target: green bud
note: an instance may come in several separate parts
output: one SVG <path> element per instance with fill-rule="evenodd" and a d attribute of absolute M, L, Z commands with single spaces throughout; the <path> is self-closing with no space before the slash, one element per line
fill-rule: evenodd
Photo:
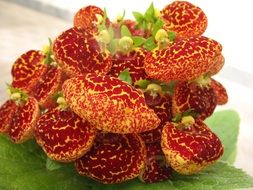
<path fill-rule="evenodd" d="M 108 31 L 107 30 L 103 30 L 99 33 L 98 40 L 99 42 L 106 45 L 110 43 L 111 39 L 111 37 Z"/>
<path fill-rule="evenodd" d="M 134 45 L 132 38 L 130 37 L 125 36 L 123 37 L 119 40 L 119 48 L 123 53 L 127 53 L 131 51 L 133 47 L 133 43 Z"/>

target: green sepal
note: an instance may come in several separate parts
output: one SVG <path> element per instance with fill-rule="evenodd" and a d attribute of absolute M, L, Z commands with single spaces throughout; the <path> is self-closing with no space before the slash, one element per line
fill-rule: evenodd
<path fill-rule="evenodd" d="M 150 51 L 156 48 L 157 47 L 157 43 L 156 45 L 155 40 L 153 36 L 152 36 L 147 39 L 146 40 L 143 47 L 148 50 Z"/>
<path fill-rule="evenodd" d="M 130 31 L 126 25 L 122 25 L 121 28 L 121 37 L 127 36 L 128 37 L 132 37 L 132 35 Z"/>
<path fill-rule="evenodd" d="M 188 109 L 188 110 L 182 113 L 177 114 L 177 115 L 172 118 L 172 121 L 176 123 L 180 122 L 183 117 L 188 116 L 192 116 L 193 118 L 197 118 L 199 114 L 200 113 L 198 113 L 192 109 Z"/>
<path fill-rule="evenodd" d="M 154 38 L 156 34 L 159 29 L 163 29 L 162 28 L 164 24 L 164 22 L 160 19 L 158 19 L 154 25 L 153 28 L 152 35 Z"/>
<path fill-rule="evenodd" d="M 56 100 L 60 97 L 64 97 L 64 95 L 62 91 L 57 91 L 59 92 L 54 93 L 52 97 L 54 101 L 58 101 Z"/>
<path fill-rule="evenodd" d="M 49 50 L 46 52 L 45 53 L 44 63 L 49 65 L 53 62 L 55 61 L 52 59 L 53 52 L 52 49 L 52 42 L 51 38 L 48 38 L 49 44 Z"/>
<path fill-rule="evenodd" d="M 119 39 L 112 39 L 110 43 L 107 48 L 108 48 L 108 49 L 113 56 L 117 51 Z"/>
<path fill-rule="evenodd" d="M 29 97 L 29 95 L 21 90 L 22 89 L 15 88 L 9 84 L 5 84 L 7 85 L 7 89 L 9 90 L 11 94 L 18 93 L 21 95 L 19 99 L 20 100 L 15 100 L 15 101 L 17 104 L 22 103 L 27 101 Z"/>
<path fill-rule="evenodd" d="M 167 93 L 171 95 L 173 95 L 174 91 L 174 89 L 176 85 L 177 82 L 175 81 L 171 81 L 167 83 L 160 83 L 160 85 L 162 88 L 163 92 Z"/>
<path fill-rule="evenodd" d="M 119 74 L 119 79 L 123 81 L 128 83 L 128 84 L 132 85 L 132 79 L 128 68 L 124 70 Z"/>
<path fill-rule="evenodd" d="M 120 27 L 124 21 L 125 15 L 125 10 L 123 10 L 123 14 L 121 18 L 120 22 L 117 21 Z"/>
<path fill-rule="evenodd" d="M 155 10 L 153 2 L 152 2 L 148 9 L 146 11 L 144 15 L 144 19 L 149 22 L 154 23 L 155 23 L 156 19 L 155 14 Z"/>
<path fill-rule="evenodd" d="M 112 39 L 113 39 L 115 34 L 111 23 L 108 29 L 108 32 L 111 38 Z"/>
<path fill-rule="evenodd" d="M 145 43 L 146 39 L 142 37 L 138 36 L 133 36 L 132 38 L 134 45 L 134 47 L 139 47 L 143 45 Z"/>
<path fill-rule="evenodd" d="M 137 81 L 136 80 L 135 85 L 140 87 L 142 89 L 146 89 L 148 85 L 152 83 L 150 80 L 142 79 L 141 79 Z"/>
<path fill-rule="evenodd" d="M 176 36 L 176 32 L 170 31 L 168 33 L 168 39 L 173 42 L 175 40 Z"/>
<path fill-rule="evenodd" d="M 132 12 L 133 16 L 134 16 L 136 21 L 138 22 L 136 23 L 141 23 L 144 19 L 144 15 L 141 13 L 137 12 L 133 11 L 135 12 Z"/>

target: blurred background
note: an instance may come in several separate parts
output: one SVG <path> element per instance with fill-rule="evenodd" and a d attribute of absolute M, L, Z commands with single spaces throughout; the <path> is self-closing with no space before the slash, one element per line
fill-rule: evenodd
<path fill-rule="evenodd" d="M 188 1 L 201 7 L 208 17 L 208 27 L 205 35 L 219 41 L 224 47 L 223 51 L 226 61 L 224 68 L 215 78 L 222 83 L 227 89 L 229 96 L 229 103 L 217 109 L 227 109 L 233 109 L 238 111 L 241 118 L 240 133 L 238 141 L 238 153 L 235 165 L 253 176 L 253 79 L 253 26 L 252 22 L 253 14 L 251 2 L 247 0 L 233 1 L 188 0 Z M 63 31 L 71 27 L 74 13 L 83 6 L 93 4 L 102 8 L 106 7 L 109 16 L 112 20 L 119 14 L 126 10 L 126 18 L 132 18 L 131 13 L 133 11 L 144 12 L 152 1 L 148 0 L 105 0 L 107 1 L 96 0 L 90 1 L 78 0 L 0 0 L 0 104 L 7 100 L 6 89 L 6 83 L 11 83 L 11 67 L 18 56 L 31 49 L 41 49 L 42 45 L 48 43 L 48 37 L 54 38 Z M 154 1 L 155 7 L 160 9 L 173 1 L 169 0 Z"/>

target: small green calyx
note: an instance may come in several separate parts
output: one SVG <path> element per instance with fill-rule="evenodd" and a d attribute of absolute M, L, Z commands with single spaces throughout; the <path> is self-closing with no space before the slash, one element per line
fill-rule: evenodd
<path fill-rule="evenodd" d="M 63 92 L 60 91 L 56 92 L 53 96 L 54 102 L 55 100 L 61 110 L 66 110 L 68 107 L 68 105 L 64 97 L 64 96 Z"/>
<path fill-rule="evenodd" d="M 167 47 L 167 46 L 171 44 L 171 41 L 169 40 L 167 31 L 166 31 L 163 29 L 159 29 L 156 34 L 155 37 L 155 39 L 158 45 L 159 49 L 163 49 Z"/>
<path fill-rule="evenodd" d="M 141 79 L 137 81 L 136 81 L 134 85 L 140 87 L 142 89 L 146 89 L 149 84 L 151 84 L 151 81 L 145 79 Z"/>
<path fill-rule="evenodd" d="M 163 29 L 159 29 L 156 34 L 155 36 L 155 40 L 158 42 L 168 38 L 168 33 Z"/>
<path fill-rule="evenodd" d="M 104 29 L 106 30 L 102 30 L 100 31 L 98 37 L 97 35 L 97 40 L 100 45 L 100 46 L 102 50 L 102 51 L 106 51 L 107 50 L 107 46 L 111 43 L 112 38 L 108 30 Z"/>
<path fill-rule="evenodd" d="M 24 93 L 22 90 L 15 88 L 10 85 L 8 85 L 7 92 L 11 100 L 12 100 L 18 105 L 24 103 L 28 100 L 28 94 Z"/>
<path fill-rule="evenodd" d="M 172 119 L 172 122 L 177 125 L 180 123 L 187 123 L 187 121 L 193 121 L 193 119 L 198 117 L 199 115 L 199 113 L 192 109 L 188 109 L 187 111 L 180 113 L 176 114 Z"/>
<path fill-rule="evenodd" d="M 122 14 L 118 14 L 116 18 L 116 22 L 122 24 L 123 21 L 125 16 L 125 9 Z"/>
<path fill-rule="evenodd" d="M 200 76 L 196 79 L 193 81 L 196 83 L 200 86 L 203 87 L 209 86 L 211 82 L 211 76 L 208 74 L 204 74 Z"/>
<path fill-rule="evenodd" d="M 52 41 L 49 37 L 48 41 L 49 39 L 49 43 L 48 45 L 44 45 L 41 50 L 43 54 L 44 56 L 45 54 L 44 61 L 43 59 L 44 64 L 55 66 L 58 64 L 55 62 L 53 53 L 52 48 Z"/>
<path fill-rule="evenodd" d="M 148 84 L 146 89 L 144 91 L 149 93 L 151 97 L 152 96 L 154 98 L 158 96 L 160 93 L 160 95 L 164 93 L 163 92 L 162 88 L 159 84 L 153 83 L 149 84 Z"/>
<path fill-rule="evenodd" d="M 66 101 L 64 97 L 58 97 L 56 102 L 57 102 L 58 105 L 61 110 L 64 110 L 68 108 L 67 102 Z"/>
<path fill-rule="evenodd" d="M 174 124 L 177 128 L 182 130 L 183 129 L 187 129 L 191 127 L 195 122 L 195 118 L 194 120 L 193 116 L 184 116 L 180 119 L 182 120 L 178 123 L 174 123 Z"/>
<path fill-rule="evenodd" d="M 148 85 L 146 89 L 148 91 L 150 91 L 159 92 L 157 93 L 162 92 L 162 87 L 160 85 L 153 83 L 152 83 Z"/>
<path fill-rule="evenodd" d="M 104 30 L 100 31 L 100 32 L 98 36 L 98 41 L 103 44 L 106 45 L 110 43 L 111 39 L 111 37 L 108 31 L 107 30 Z"/>
<path fill-rule="evenodd" d="M 126 54 L 130 52 L 131 52 L 131 51 L 133 47 L 134 43 L 131 37 L 125 36 L 121 38 L 118 43 L 118 47 L 120 51 L 124 54 Z"/>
<path fill-rule="evenodd" d="M 184 116 L 181 121 L 181 123 L 188 127 L 195 123 L 195 119 L 191 116 Z"/>
<path fill-rule="evenodd" d="M 20 99 L 21 98 L 21 94 L 17 92 L 12 94 L 11 93 L 10 99 L 16 101 Z"/>

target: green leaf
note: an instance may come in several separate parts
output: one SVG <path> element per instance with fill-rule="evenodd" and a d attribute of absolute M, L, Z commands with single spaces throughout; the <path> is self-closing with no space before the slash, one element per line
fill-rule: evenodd
<path fill-rule="evenodd" d="M 132 37 L 132 34 L 131 33 L 126 25 L 122 25 L 121 28 L 121 37 L 127 36 L 128 37 Z"/>
<path fill-rule="evenodd" d="M 143 45 L 145 43 L 146 39 L 142 37 L 138 36 L 133 36 L 132 38 L 134 45 L 134 47 L 139 47 Z"/>
<path fill-rule="evenodd" d="M 164 22 L 160 19 L 158 19 L 154 25 L 153 28 L 152 35 L 154 38 L 158 30 L 162 28 L 164 24 Z"/>
<path fill-rule="evenodd" d="M 146 89 L 147 87 L 151 82 L 151 81 L 143 79 L 141 79 L 137 81 L 136 80 L 135 85 L 136 85 L 140 87 L 142 89 Z"/>
<path fill-rule="evenodd" d="M 224 154 L 221 159 L 232 164 L 234 163 L 236 155 L 236 150 L 237 140 L 239 132 L 239 127 L 240 119 L 238 113 L 232 110 L 228 110 L 226 111 L 220 111 L 215 113 L 209 118 L 205 120 L 206 124 L 218 135 L 222 142 L 224 146 Z"/>
<path fill-rule="evenodd" d="M 113 56 L 115 53 L 116 53 L 118 45 L 119 39 L 115 39 L 111 40 L 111 41 L 109 45 L 108 44 L 108 49 Z"/>
<path fill-rule="evenodd" d="M 119 79 L 126 82 L 131 85 L 132 85 L 132 79 L 128 68 L 124 70 L 119 74 Z"/>
<path fill-rule="evenodd" d="M 55 161 L 50 159 L 51 158 L 47 158 L 46 163 L 46 168 L 50 171 L 56 170 L 64 166 L 62 163 L 58 162 Z"/>
<path fill-rule="evenodd" d="M 154 37 L 148 37 L 150 38 L 146 39 L 146 42 L 144 44 L 144 48 L 150 51 L 157 47 L 156 43 L 155 42 Z"/>
<path fill-rule="evenodd" d="M 114 30 L 112 26 L 112 25 L 111 23 L 108 29 L 108 32 L 112 40 L 114 37 Z"/>
<path fill-rule="evenodd" d="M 68 164 L 66 166 L 56 170 L 50 171 L 46 168 L 46 156 L 38 145 L 32 140 L 22 144 L 13 144 L 9 139 L 2 135 L 0 135 L 0 184 L 1 190 L 78 190 L 86 190 L 90 189 L 86 182 L 84 178 L 78 175 L 73 166 Z"/>
<path fill-rule="evenodd" d="M 144 19 L 149 22 L 154 23 L 156 19 L 155 14 L 155 10 L 153 2 L 152 2 L 148 9 L 146 11 L 144 15 Z"/>
<path fill-rule="evenodd" d="M 145 16 L 141 13 L 137 12 L 132 12 L 133 16 L 134 16 L 136 21 L 138 22 L 136 23 L 141 23 L 143 21 L 144 17 Z"/>
<path fill-rule="evenodd" d="M 140 24 L 140 28 L 142 28 L 145 32 L 148 28 L 148 22 L 146 20 L 142 20 L 144 21 Z M 139 26 L 139 25 L 138 24 L 138 26 Z"/>
<path fill-rule="evenodd" d="M 171 95 L 173 95 L 174 91 L 174 89 L 176 85 L 177 82 L 175 81 L 171 81 L 167 83 L 160 83 L 161 88 L 162 86 L 162 91 Z"/>
<path fill-rule="evenodd" d="M 119 190 L 117 189 L 124 190 L 130 190 L 128 189 L 135 190 L 232 190 L 240 188 L 246 188 L 253 187 L 253 178 L 247 175 L 246 173 L 227 164 L 222 162 L 219 162 L 212 166 L 208 168 L 204 171 L 198 174 L 190 176 L 176 175 L 175 173 L 172 178 L 172 179 L 165 182 L 156 183 L 152 184 L 144 184 L 137 180 L 133 180 L 122 184 L 108 185 L 104 185 L 96 183 L 91 184 L 92 186 L 92 190 Z"/>

